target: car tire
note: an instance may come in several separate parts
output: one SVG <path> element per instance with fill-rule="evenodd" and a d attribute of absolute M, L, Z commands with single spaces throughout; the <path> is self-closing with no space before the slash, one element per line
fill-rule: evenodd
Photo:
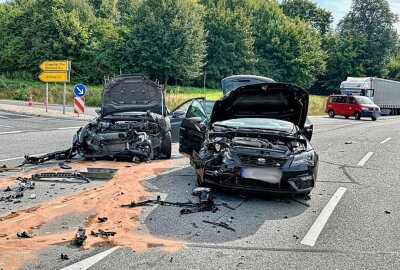
<path fill-rule="evenodd" d="M 376 121 L 377 119 L 378 118 L 373 116 L 371 117 L 372 121 Z"/>
<path fill-rule="evenodd" d="M 335 117 L 335 114 L 333 110 L 329 110 L 328 112 L 328 116 L 331 118 Z"/>
<path fill-rule="evenodd" d="M 172 146 L 172 140 L 171 131 L 167 131 L 169 132 L 166 132 L 162 141 L 161 146 L 161 153 L 165 155 L 165 159 L 167 159 L 171 158 Z"/>
<path fill-rule="evenodd" d="M 357 111 L 355 113 L 354 111 L 354 116 L 356 120 L 360 120 L 361 118 L 361 113 Z"/>

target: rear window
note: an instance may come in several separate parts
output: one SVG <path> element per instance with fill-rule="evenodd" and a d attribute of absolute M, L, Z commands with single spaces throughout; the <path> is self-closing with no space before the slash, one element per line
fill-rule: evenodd
<path fill-rule="evenodd" d="M 346 103 L 347 97 L 343 96 L 332 96 L 330 101 L 336 103 Z"/>

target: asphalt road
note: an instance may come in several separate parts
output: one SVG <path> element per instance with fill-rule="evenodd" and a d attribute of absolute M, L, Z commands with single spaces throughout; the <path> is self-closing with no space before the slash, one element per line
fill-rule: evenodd
<path fill-rule="evenodd" d="M 320 155 L 318 186 L 311 192 L 311 201 L 300 197 L 291 198 L 273 197 L 256 197 L 216 192 L 216 202 L 226 202 L 231 208 L 222 207 L 215 213 L 204 212 L 186 215 L 179 215 L 179 208 L 162 206 L 143 209 L 141 229 L 159 237 L 186 241 L 185 246 L 177 252 L 169 253 L 153 247 L 142 253 L 123 247 L 100 247 L 84 251 L 64 245 L 51 246 L 40 251 L 37 258 L 28 262 L 22 269 L 62 269 L 70 264 L 70 269 L 305 269 L 400 269 L 399 181 L 400 169 L 400 117 L 384 117 L 375 122 L 368 119 L 359 121 L 344 118 L 312 117 L 315 128 L 312 143 Z M 0 165 L 14 166 L 25 153 L 36 154 L 68 148 L 75 128 L 85 123 L 74 120 L 60 120 L 11 115 L 0 111 Z M 197 183 L 192 168 L 186 167 L 146 180 L 146 186 L 155 196 L 159 194 L 168 201 L 196 200 L 190 193 Z M 77 221 L 83 218 L 72 213 L 48 225 L 45 231 L 64 223 L 77 227 Z M 206 224 L 203 220 L 228 223 L 235 231 Z M 56 260 L 60 253 L 68 253 L 71 259 L 67 261 Z M 0 215 L 16 209 L 9 205 L 0 210 Z M 76 192 L 82 188 L 78 185 L 60 192 Z M 27 206 L 23 203 L 19 208 Z"/>

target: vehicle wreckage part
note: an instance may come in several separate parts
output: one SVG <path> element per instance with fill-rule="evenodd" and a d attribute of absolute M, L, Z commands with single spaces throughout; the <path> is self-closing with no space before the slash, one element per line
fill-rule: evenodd
<path fill-rule="evenodd" d="M 84 242 L 87 238 L 86 234 L 86 230 L 83 228 L 79 228 L 76 234 L 75 238 L 73 242 L 74 245 L 79 246 L 83 245 Z"/>
<path fill-rule="evenodd" d="M 32 177 L 33 180 L 38 181 L 44 179 L 60 178 L 63 179 L 74 179 L 86 181 L 88 183 L 92 182 L 91 181 L 91 180 L 80 173 L 76 172 L 71 173 L 65 172 L 55 173 L 51 172 L 53 173 L 45 173 L 33 174 Z"/>
<path fill-rule="evenodd" d="M 33 238 L 33 235 L 25 231 L 21 233 L 17 233 L 17 237 L 20 238 Z"/>
<path fill-rule="evenodd" d="M 235 231 L 235 229 L 229 226 L 227 223 L 223 222 L 213 222 L 205 220 L 203 220 L 203 222 L 217 226 L 224 228 L 228 230 Z"/>
<path fill-rule="evenodd" d="M 61 260 L 69 260 L 69 256 L 66 254 L 61 253 Z"/>
<path fill-rule="evenodd" d="M 104 168 L 88 168 L 79 172 L 79 173 L 87 178 L 94 179 L 111 179 L 117 173 L 118 169 Z"/>
<path fill-rule="evenodd" d="M 40 164 L 46 162 L 50 160 L 68 160 L 73 157 L 77 154 L 76 151 L 75 147 L 72 147 L 68 149 L 63 151 L 58 151 L 39 156 L 33 156 L 25 155 L 24 161 L 22 163 L 19 167 L 29 164 L 35 165 Z"/>

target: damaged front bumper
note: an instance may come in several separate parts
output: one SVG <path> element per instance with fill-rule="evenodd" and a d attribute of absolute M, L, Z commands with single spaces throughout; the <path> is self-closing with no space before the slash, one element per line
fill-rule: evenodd
<path fill-rule="evenodd" d="M 314 165 L 302 164 L 298 166 L 291 167 L 291 163 L 293 162 L 293 158 L 286 159 L 282 164 L 277 164 L 275 159 L 271 162 L 267 162 L 262 165 L 258 165 L 240 162 L 234 157 L 228 166 L 224 165 L 218 168 L 209 165 L 211 161 L 202 161 L 196 153 L 192 158 L 192 164 L 195 168 L 199 183 L 209 185 L 220 187 L 224 189 L 242 191 L 254 193 L 294 194 L 308 194 L 314 187 L 317 179 L 318 165 L 318 159 L 317 155 Z M 258 157 L 252 158 L 257 161 Z"/>

